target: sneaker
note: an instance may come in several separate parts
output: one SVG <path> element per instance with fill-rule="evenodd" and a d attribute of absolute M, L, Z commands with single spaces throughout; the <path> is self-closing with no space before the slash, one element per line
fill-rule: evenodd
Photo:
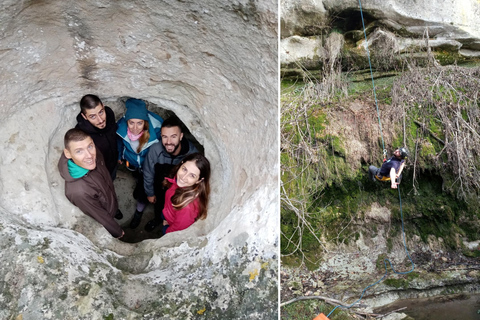
<path fill-rule="evenodd" d="M 143 213 L 136 210 L 134 214 L 133 218 L 130 223 L 130 228 L 135 229 L 140 224 Z"/>
<path fill-rule="evenodd" d="M 118 220 L 119 220 L 123 218 L 123 216 L 122 212 L 118 209 L 116 215 L 113 217 Z"/>
<path fill-rule="evenodd" d="M 161 224 L 162 223 L 156 220 L 157 219 L 153 219 L 149 221 L 145 226 L 145 230 L 148 232 L 150 232 L 154 230 L 157 226 Z"/>

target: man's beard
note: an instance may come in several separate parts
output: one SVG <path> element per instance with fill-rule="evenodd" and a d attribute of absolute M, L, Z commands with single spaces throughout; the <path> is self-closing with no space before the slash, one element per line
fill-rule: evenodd
<path fill-rule="evenodd" d="M 167 150 L 168 153 L 170 154 L 174 154 L 178 149 L 181 143 L 181 140 L 178 144 L 174 145 L 174 148 L 172 152 L 171 150 L 171 152 Z M 171 146 L 174 144 L 166 144 L 168 145 L 164 147 L 167 149 L 167 146 Z"/>

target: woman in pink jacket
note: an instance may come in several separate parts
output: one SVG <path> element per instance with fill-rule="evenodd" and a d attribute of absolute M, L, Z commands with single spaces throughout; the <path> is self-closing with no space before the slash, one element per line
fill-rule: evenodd
<path fill-rule="evenodd" d="M 166 191 L 165 202 L 163 213 L 164 218 L 163 225 L 163 234 L 167 233 L 182 230 L 187 228 L 199 219 L 205 219 L 207 215 L 208 200 L 210 191 L 209 183 L 210 175 L 210 163 L 204 156 L 199 153 L 194 153 L 185 157 L 181 163 L 174 168 L 175 176 L 171 178 L 166 178 L 163 183 L 169 189 Z"/>

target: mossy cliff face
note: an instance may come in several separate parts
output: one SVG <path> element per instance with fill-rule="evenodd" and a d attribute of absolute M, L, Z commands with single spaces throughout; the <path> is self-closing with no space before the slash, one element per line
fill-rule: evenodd
<path fill-rule="evenodd" d="M 376 80 L 381 129 L 375 106 L 369 91 L 363 91 L 361 84 L 347 82 L 349 95 L 328 101 L 313 98 L 299 85 L 284 84 L 283 104 L 290 107 L 283 109 L 284 136 L 282 155 L 282 179 L 288 201 L 282 203 L 282 244 L 283 262 L 288 265 L 295 265 L 302 261 L 312 270 L 322 266 L 329 251 L 345 250 L 350 251 L 360 250 L 359 240 L 370 250 L 381 230 L 387 253 L 394 251 L 402 256 L 401 235 L 401 216 L 403 215 L 407 239 L 414 257 L 425 244 L 439 243 L 426 251 L 461 252 L 465 258 L 478 256 L 479 249 L 473 244 L 480 239 L 480 212 L 478 205 L 478 186 L 468 177 L 476 177 L 480 163 L 477 150 L 451 142 L 455 137 L 469 140 L 472 145 L 478 145 L 479 137 L 467 127 L 476 127 L 478 106 L 474 98 L 479 89 L 474 87 L 479 80 L 478 69 L 441 68 L 436 71 L 423 69 L 394 78 Z M 372 164 L 378 167 L 382 164 L 382 139 L 390 157 L 395 147 L 404 145 L 410 150 L 399 191 L 390 189 L 390 184 L 370 181 L 368 177 L 368 166 Z M 388 219 L 369 219 L 369 215 L 376 206 L 389 211 Z M 458 171 L 457 162 L 468 161 L 460 169 L 471 168 L 467 171 Z M 455 119 L 459 124 L 454 131 L 448 119 Z M 302 214 L 305 219 L 303 230 L 297 222 Z M 298 113 L 294 116 L 292 101 L 297 101 Z M 295 123 L 303 132 L 295 131 Z M 300 199 L 302 206 L 294 206 Z M 381 252 L 369 258 L 374 260 Z M 458 172 L 464 172 L 459 178 Z"/>

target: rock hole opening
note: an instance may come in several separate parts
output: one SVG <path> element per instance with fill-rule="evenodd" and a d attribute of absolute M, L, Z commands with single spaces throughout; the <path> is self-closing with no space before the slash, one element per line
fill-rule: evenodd
<path fill-rule="evenodd" d="M 363 31 L 363 26 L 361 16 L 362 13 L 357 9 L 348 9 L 335 13 L 335 18 L 332 24 L 333 29 L 341 30 L 343 33 L 354 30 L 359 30 Z M 375 21 L 375 17 L 371 14 L 373 13 L 364 10 L 363 15 L 365 27 L 368 27 L 371 22 Z"/>
<path fill-rule="evenodd" d="M 134 215 L 137 201 L 134 198 L 133 193 L 137 183 L 131 171 L 124 164 L 120 164 L 114 182 L 115 190 L 117 197 L 119 208 L 123 214 L 123 218 L 117 221 L 126 234 L 120 240 L 126 243 L 137 243 L 147 239 L 157 239 L 163 236 L 162 230 L 161 226 L 157 226 L 153 231 L 145 231 L 145 225 L 151 220 L 155 218 L 155 211 L 154 204 L 148 203 L 144 210 L 140 224 L 134 229 L 130 227 L 130 223 Z M 141 97 L 134 97 L 143 100 L 146 104 L 147 110 L 157 114 L 165 120 L 171 117 L 177 118 L 182 127 L 183 138 L 193 143 L 200 153 L 205 154 L 205 148 L 192 133 L 190 129 L 182 118 L 177 113 L 160 103 L 155 103 Z M 109 99 L 103 99 L 104 105 L 110 107 L 114 112 L 116 122 L 124 116 L 126 111 L 125 105 L 125 101 L 132 97 L 120 97 L 113 100 Z M 63 135 L 68 129 L 59 131 L 59 135 Z M 76 228 L 79 232 L 83 233 L 84 227 Z M 77 105 L 74 111 L 79 112 Z M 95 221 L 91 221 L 92 224 L 99 224 Z M 162 143 L 160 137 L 157 143 Z M 186 105 L 181 108 L 188 108 Z"/>

